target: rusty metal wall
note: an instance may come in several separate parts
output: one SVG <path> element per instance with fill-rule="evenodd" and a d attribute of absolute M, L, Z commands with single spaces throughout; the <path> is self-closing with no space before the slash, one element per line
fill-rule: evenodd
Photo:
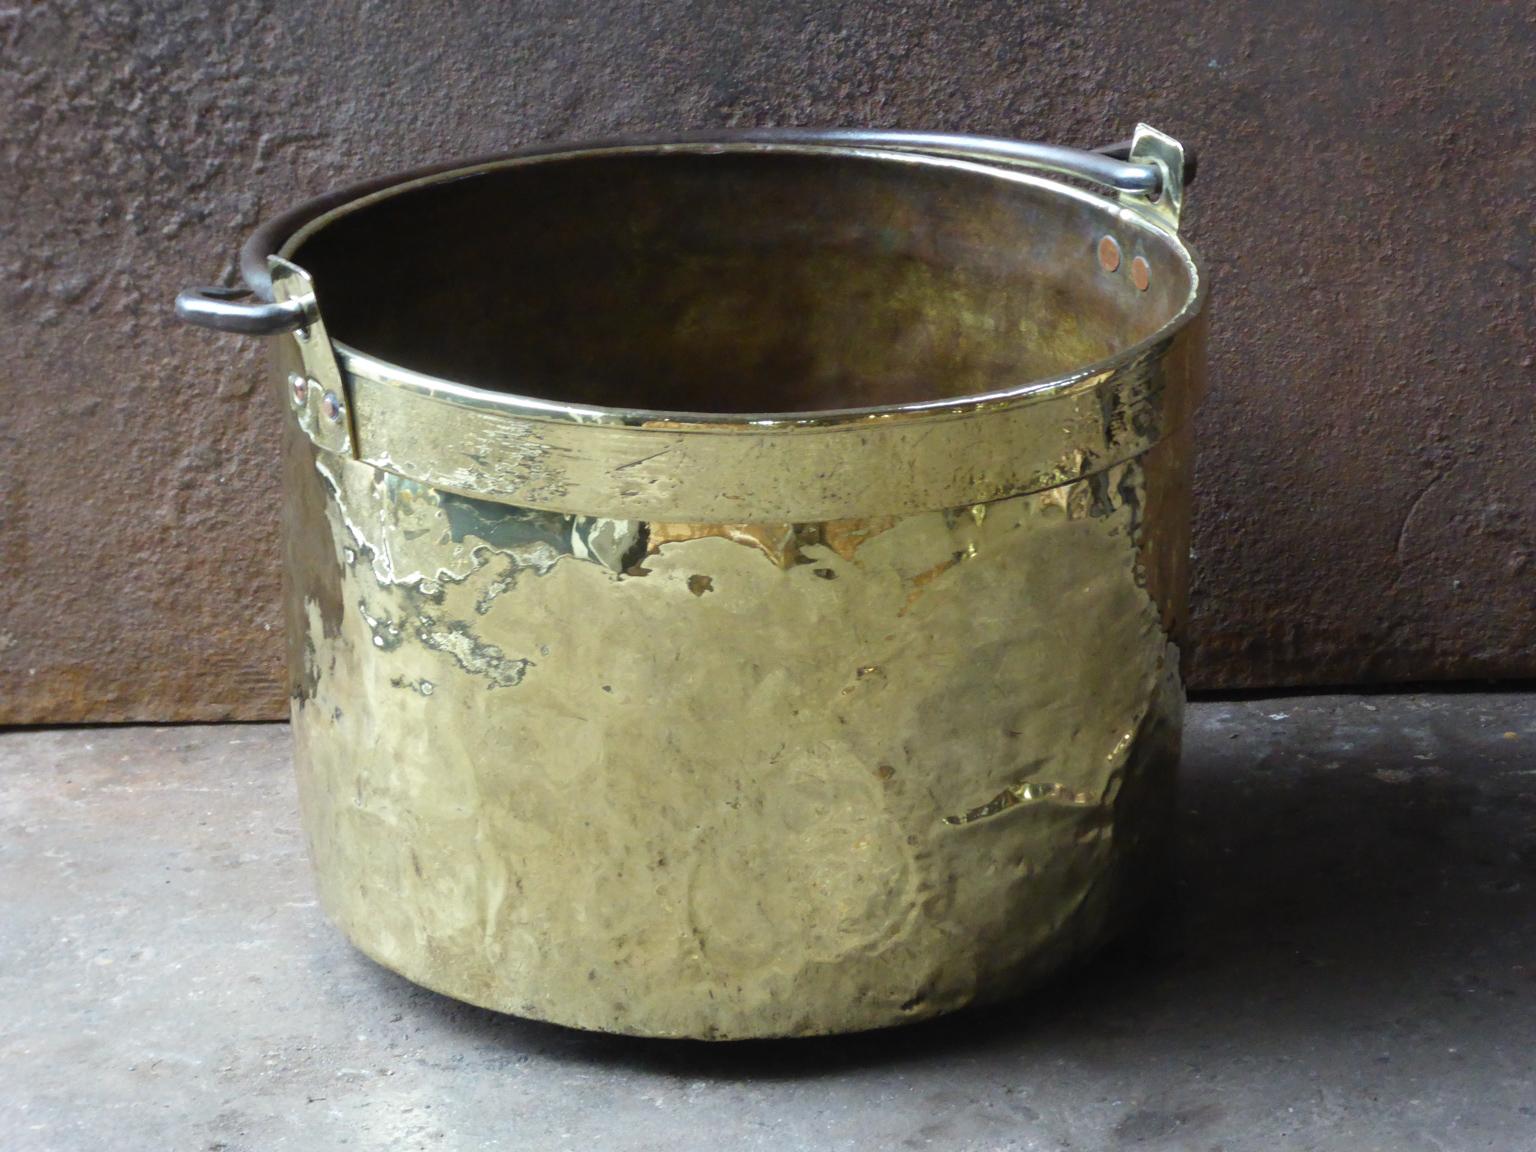
<path fill-rule="evenodd" d="M 1192 685 L 1202 689 L 1536 675 L 1536 446 L 1532 416 L 1536 355 L 1536 16 L 1528 3 L 1321 4 L 1053 3 L 566 3 L 433 6 L 385 1 L 89 4 L 34 1 L 0 11 L 0 262 L 0 571 L 0 722 L 257 718 L 284 714 L 279 681 L 276 414 L 250 343 L 174 327 L 168 301 L 180 285 L 232 275 L 238 241 L 263 215 L 337 184 L 399 167 L 559 137 L 717 124 L 847 124 L 975 130 L 1089 145 L 1120 136 L 1140 117 L 1200 147 L 1203 165 L 1186 221 L 1213 274 L 1212 391 L 1202 417 Z"/>

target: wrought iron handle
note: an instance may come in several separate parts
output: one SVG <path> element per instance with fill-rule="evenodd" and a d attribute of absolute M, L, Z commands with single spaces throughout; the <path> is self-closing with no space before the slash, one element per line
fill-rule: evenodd
<path fill-rule="evenodd" d="M 250 335 L 271 335 L 300 328 L 307 322 L 303 300 L 273 301 L 267 262 L 290 234 L 317 217 L 352 200 L 406 182 L 516 157 L 557 154 L 578 147 L 587 152 L 643 146 L 689 148 L 751 145 L 840 146 L 958 158 L 1041 171 L 1087 180 L 1126 196 L 1168 227 L 1177 228 L 1184 187 L 1194 176 L 1193 157 L 1178 142 L 1142 124 L 1132 140 L 1089 151 L 1042 143 L 961 134 L 857 129 L 760 128 L 605 141 L 583 146 L 545 144 L 514 153 L 448 163 L 374 180 L 322 196 L 267 222 L 250 237 L 242 251 L 242 271 L 251 288 L 192 288 L 176 298 L 176 315 L 187 322 L 222 331 Z M 254 294 L 257 302 L 244 302 L 241 298 Z"/>
<path fill-rule="evenodd" d="M 1136 140 L 1129 138 L 1093 149 L 1095 153 L 1118 160 L 1128 160 Z M 1187 187 L 1196 180 L 1198 154 L 1196 150 L 1183 145 L 1182 184 Z"/>
<path fill-rule="evenodd" d="M 246 287 L 193 287 L 179 293 L 175 301 L 175 312 L 178 318 L 197 325 L 225 332 L 248 335 L 272 335 L 292 330 L 303 325 L 305 319 L 304 302 L 300 300 L 244 302 L 244 298 L 253 295 L 253 290 Z"/>
<path fill-rule="evenodd" d="M 1084 179 L 1119 192 L 1156 199 L 1162 188 L 1162 170 L 1155 164 L 1128 160 L 1129 144 L 1123 158 L 1105 150 L 1088 151 L 1043 143 L 972 135 L 891 130 L 774 128 L 738 130 L 720 138 L 721 142 L 772 143 L 865 147 L 998 163 Z"/>

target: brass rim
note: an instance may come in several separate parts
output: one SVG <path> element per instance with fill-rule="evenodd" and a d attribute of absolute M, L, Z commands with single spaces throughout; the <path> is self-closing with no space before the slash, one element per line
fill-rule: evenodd
<path fill-rule="evenodd" d="M 724 142 L 718 140 L 582 146 L 517 154 L 418 175 L 387 178 L 298 225 L 274 250 L 286 261 L 314 235 L 338 219 L 394 197 L 437 184 L 509 168 L 611 155 L 739 152 L 824 155 L 959 169 L 1069 197 L 1159 238 L 1184 263 L 1191 285 L 1181 308 L 1153 333 L 1119 352 L 1066 373 L 984 393 L 910 403 L 850 408 L 732 413 L 571 404 L 462 384 L 389 361 L 333 340 L 341 368 L 349 374 L 429 393 L 438 401 L 460 402 L 529 421 L 634 427 L 666 426 L 671 431 L 736 432 L 747 430 L 834 427 L 880 419 L 964 415 L 1048 400 L 1074 392 L 1079 386 L 1144 360 L 1150 351 L 1165 344 L 1203 310 L 1207 287 L 1196 252 L 1180 235 L 1140 210 L 1049 178 L 973 160 L 839 144 Z M 252 237 L 276 241 L 269 228 Z M 302 217 L 308 209 L 302 207 L 289 215 Z"/>

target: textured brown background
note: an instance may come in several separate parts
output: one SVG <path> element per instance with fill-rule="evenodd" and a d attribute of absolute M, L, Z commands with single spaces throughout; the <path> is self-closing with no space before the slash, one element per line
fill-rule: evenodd
<path fill-rule="evenodd" d="M 281 716 L 274 500 L 277 412 L 261 388 L 255 343 L 174 327 L 168 301 L 181 285 L 232 276 L 238 242 L 265 215 L 332 186 L 393 169 L 552 138 L 718 124 L 837 124 L 973 130 L 1089 145 L 1120 137 L 1141 117 L 1199 147 L 1203 163 L 1186 224 L 1213 274 L 1212 392 L 1201 419 L 1194 686 L 1203 688 L 1536 675 L 1536 450 L 1532 422 L 1536 238 L 1536 18 L 1529 3 L 1274 4 L 1269 0 L 1026 4 L 586 3 L 437 6 L 404 2 L 79 4 L 29 1 L 0 13 L 0 340 L 0 569 L 0 722 Z"/>

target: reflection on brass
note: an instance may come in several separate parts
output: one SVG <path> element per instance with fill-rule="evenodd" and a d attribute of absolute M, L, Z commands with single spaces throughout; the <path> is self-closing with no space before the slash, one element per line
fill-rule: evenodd
<path fill-rule="evenodd" d="M 1158 886 L 1183 712 L 1177 660 L 1187 581 L 1191 413 L 1202 381 L 1201 285 L 1194 260 L 1163 217 L 1045 180 L 969 162 L 846 148 L 762 148 L 516 161 L 322 218 L 281 253 L 311 275 L 331 339 L 352 441 L 329 447 L 308 408 L 285 407 L 286 590 L 298 773 L 306 831 L 324 906 L 362 951 L 414 981 L 475 1004 L 588 1029 L 705 1038 L 820 1034 L 885 1026 L 1012 994 L 1104 940 Z M 332 370 L 298 339 L 274 340 L 278 386 Z M 1155 268 L 1147 291 L 1100 268 L 1103 236 Z"/>

